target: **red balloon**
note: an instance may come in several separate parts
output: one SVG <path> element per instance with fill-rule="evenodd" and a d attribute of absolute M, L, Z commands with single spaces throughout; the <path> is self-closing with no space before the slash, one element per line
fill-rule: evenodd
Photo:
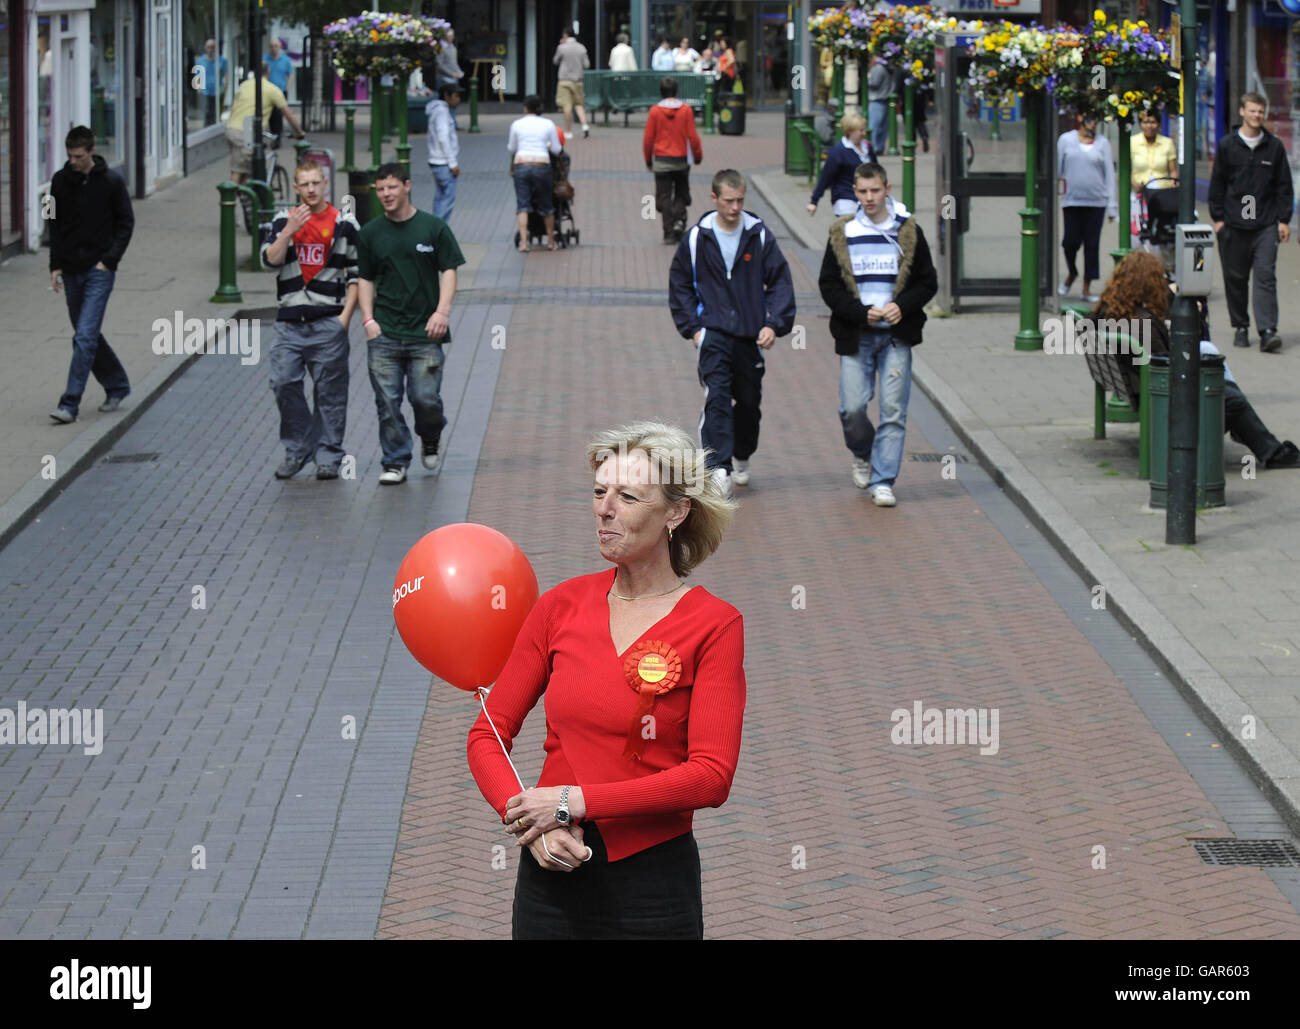
<path fill-rule="evenodd" d="M 403 558 L 394 583 L 393 614 L 401 638 L 415 659 L 438 677 L 468 692 L 493 684 L 505 665 L 522 624 L 539 596 L 538 582 L 528 559 L 515 543 L 495 529 L 476 523 L 457 523 L 439 528 L 420 539 Z"/>

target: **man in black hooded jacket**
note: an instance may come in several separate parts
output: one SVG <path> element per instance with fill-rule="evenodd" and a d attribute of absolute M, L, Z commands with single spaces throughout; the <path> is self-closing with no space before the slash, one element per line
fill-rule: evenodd
<path fill-rule="evenodd" d="M 50 257 L 51 287 L 57 292 L 63 287 L 74 332 L 72 357 L 65 391 L 51 417 L 60 424 L 75 422 L 88 377 L 93 374 L 107 394 L 100 412 L 115 412 L 130 391 L 129 379 L 122 364 L 100 331 L 118 265 L 131 239 L 135 220 L 126 184 L 94 150 L 94 135 L 88 127 L 78 125 L 68 132 L 65 143 L 69 161 L 52 178 L 50 193 L 53 203 L 50 221 Z"/>

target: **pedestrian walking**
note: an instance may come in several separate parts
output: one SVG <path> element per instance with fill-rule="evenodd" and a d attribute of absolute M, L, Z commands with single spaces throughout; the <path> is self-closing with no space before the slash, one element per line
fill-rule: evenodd
<path fill-rule="evenodd" d="M 877 55 L 871 54 L 869 60 L 869 68 L 867 76 L 868 106 L 870 121 L 870 136 L 873 149 L 877 154 L 883 154 L 886 148 L 888 139 L 888 100 L 892 87 L 892 79 L 886 66 Z"/>
<path fill-rule="evenodd" d="M 690 46 L 688 37 L 681 37 L 678 48 L 672 51 L 673 57 L 673 70 L 679 72 L 692 72 L 696 63 L 700 58 L 700 53 Z"/>
<path fill-rule="evenodd" d="M 637 71 L 637 64 L 635 54 L 629 43 L 629 36 L 625 33 L 619 33 L 616 37 L 616 43 L 610 52 L 608 63 L 609 70 L 617 72 Z"/>
<path fill-rule="evenodd" d="M 1082 291 L 1084 302 L 1096 303 L 1098 297 L 1092 293 L 1092 285 L 1100 276 L 1100 237 L 1105 220 L 1114 221 L 1118 214 L 1116 173 L 1109 141 L 1097 135 L 1097 117 L 1089 112 L 1079 116 L 1078 128 L 1062 134 L 1057 142 L 1058 176 L 1063 182 L 1062 198 L 1063 228 L 1062 246 L 1068 273 L 1066 279 L 1058 288 L 1058 295 L 1067 296 L 1077 276 L 1076 256 L 1081 245 L 1085 254 Z"/>
<path fill-rule="evenodd" d="M 676 78 L 666 77 L 660 81 L 661 101 L 650 110 L 643 136 L 643 153 L 647 169 L 653 172 L 656 186 L 656 207 L 663 224 L 663 242 L 669 243 L 679 242 L 686 231 L 687 212 L 690 204 L 689 171 L 691 163 L 699 164 L 702 160 L 702 145 L 695 123 L 692 109 L 677 98 L 678 84 Z"/>
<path fill-rule="evenodd" d="M 1278 245 L 1289 239 L 1294 197 L 1291 169 L 1284 144 L 1263 126 L 1268 104 L 1262 94 L 1251 92 L 1243 94 L 1239 111 L 1242 122 L 1218 142 L 1208 194 L 1209 213 L 1218 239 L 1226 296 L 1236 347 L 1250 346 L 1247 288 L 1253 275 L 1252 303 L 1262 352 L 1277 353 L 1283 345 L 1278 330 L 1276 267 Z"/>
<path fill-rule="evenodd" d="M 224 96 L 228 73 L 228 59 L 224 56 L 218 57 L 217 46 L 215 39 L 209 39 L 205 42 L 204 55 L 196 59 L 196 67 L 200 69 L 204 102 L 204 126 L 215 124 L 219 117 L 218 104 L 219 97 Z"/>
<path fill-rule="evenodd" d="M 464 71 L 459 65 L 454 29 L 448 27 L 437 57 L 435 65 L 436 85 L 440 86 L 448 83 L 459 85 L 460 81 L 464 76 Z"/>
<path fill-rule="evenodd" d="M 293 75 L 293 64 L 291 59 L 282 49 L 281 39 L 272 37 L 268 43 L 269 53 L 263 56 L 263 60 L 267 67 L 269 78 L 287 99 Z M 271 111 L 268 122 L 268 130 L 278 140 L 282 133 L 283 119 L 282 109 L 277 107 Z"/>
<path fill-rule="evenodd" d="M 241 185 L 250 177 L 254 148 L 251 136 L 245 136 L 246 123 L 251 122 L 258 109 L 256 95 L 256 81 L 251 75 L 237 89 L 229 114 L 226 130 L 226 137 L 230 151 L 232 179 Z M 262 92 L 260 112 L 265 127 L 268 110 L 281 110 L 294 128 L 296 138 L 302 139 L 305 135 L 300 124 L 288 105 L 283 93 L 269 78 L 269 65 L 262 62 Z"/>
<path fill-rule="evenodd" d="M 746 692 L 743 619 L 736 607 L 682 579 L 715 551 L 734 516 L 734 505 L 720 495 L 687 432 L 665 424 L 643 422 L 600 433 L 587 447 L 599 554 L 612 568 L 570 579 L 541 595 L 529 615 L 468 739 L 467 763 L 482 793 L 520 848 L 511 927 L 513 939 L 703 939 L 704 926 L 700 860 L 692 826 L 695 810 L 722 805 L 728 797 L 740 753 Z M 535 787 L 522 790 L 506 752 L 520 745 L 519 727 L 542 701 L 548 733 L 545 761 Z"/>
<path fill-rule="evenodd" d="M 809 215 L 814 215 L 821 196 L 830 188 L 833 214 L 837 216 L 850 215 L 856 211 L 858 202 L 854 189 L 855 171 L 860 164 L 877 162 L 877 156 L 870 143 L 865 139 L 866 121 L 859 113 L 851 112 L 841 119 L 841 139 L 829 149 L 818 180 L 807 206 Z"/>
<path fill-rule="evenodd" d="M 739 71 L 737 56 L 735 51 L 729 44 L 726 38 L 719 38 L 715 53 L 717 59 L 718 93 L 734 93 Z"/>
<path fill-rule="evenodd" d="M 937 275 L 925 236 L 912 213 L 891 196 L 886 172 L 878 163 L 863 164 L 855 172 L 855 192 L 860 204 L 855 214 L 836 219 L 831 228 L 819 277 L 819 291 L 831 311 L 830 328 L 840 360 L 839 411 L 845 443 L 852 455 L 852 481 L 856 487 L 867 490 L 876 507 L 896 506 L 894 487 L 901 468 L 910 391 L 913 346 L 921 344 L 926 305 L 938 291 Z M 880 412 L 879 427 L 873 427 L 866 411 L 879 378 Z"/>
<path fill-rule="evenodd" d="M 460 86 L 454 82 L 444 82 L 439 88 L 439 96 L 426 104 L 428 161 L 435 183 L 433 214 L 448 223 L 454 207 L 459 169 L 459 144 L 454 112 L 461 100 Z"/>
<path fill-rule="evenodd" d="M 105 413 L 115 412 L 131 390 L 127 372 L 100 330 L 119 264 L 133 235 L 134 218 L 128 190 L 121 176 L 109 168 L 104 158 L 94 152 L 95 136 L 87 126 L 73 127 L 64 138 L 68 162 L 51 179 L 50 194 L 53 204 L 49 227 L 51 288 L 56 292 L 63 290 L 73 329 L 73 350 L 65 390 L 50 418 L 63 425 L 77 419 L 88 376 L 93 375 L 107 395 L 98 410 Z"/>
<path fill-rule="evenodd" d="M 541 116 L 542 102 L 538 95 L 530 95 L 525 100 L 525 115 L 511 124 L 508 136 L 507 148 L 511 156 L 510 173 L 514 182 L 519 240 L 518 249 L 522 254 L 530 251 L 528 221 L 529 213 L 535 213 L 544 218 L 548 250 L 555 251 L 553 184 L 551 157 L 560 155 L 562 148 L 554 123 Z"/>
<path fill-rule="evenodd" d="M 271 385 L 280 414 L 280 440 L 286 455 L 274 474 L 277 479 L 292 479 L 310 460 L 315 462 L 317 480 L 337 480 L 345 452 L 343 447 L 349 380 L 349 324 L 358 301 L 358 223 L 326 200 L 324 168 L 310 159 L 295 168 L 294 184 L 300 204 L 276 215 L 260 250 L 263 265 L 278 270 L 275 338 L 270 351 Z M 310 374 L 313 384 L 313 406 L 308 408 L 303 377 Z"/>
<path fill-rule="evenodd" d="M 456 239 L 447 224 L 430 213 L 419 210 L 410 203 L 411 182 L 401 164 L 392 161 L 377 168 L 375 190 L 385 215 L 371 220 L 360 231 L 358 243 L 358 298 L 368 345 L 368 368 L 376 401 L 382 457 L 381 485 L 403 484 L 412 458 L 413 439 L 401 409 L 403 391 L 412 405 L 416 432 L 422 440 L 422 465 L 430 471 L 438 471 L 442 457 L 441 436 L 446 423 L 440 391 L 444 362 L 444 344 L 451 342 L 450 318 L 457 282 L 457 268 L 466 262 Z"/>
<path fill-rule="evenodd" d="M 584 106 L 585 101 L 582 82 L 584 70 L 591 66 L 586 47 L 577 40 L 569 29 L 564 28 L 552 62 L 558 66 L 557 80 L 557 105 L 564 113 L 564 131 L 566 139 L 571 136 L 573 115 L 575 110 L 585 139 L 589 136 L 589 127 Z"/>
<path fill-rule="evenodd" d="M 661 43 L 651 56 L 651 70 L 659 72 L 673 71 L 675 65 L 674 52 L 670 40 L 666 37 L 661 39 Z"/>
<path fill-rule="evenodd" d="M 824 147 L 830 147 L 835 144 L 840 126 L 840 103 L 838 99 L 832 96 L 826 99 L 822 110 L 818 111 L 814 117 L 813 127 Z"/>
<path fill-rule="evenodd" d="M 679 244 L 670 269 L 670 306 L 676 327 L 683 337 L 692 339 L 697 350 L 697 373 L 706 395 L 699 429 L 702 444 L 712 450 L 707 462 L 724 494 L 731 496 L 735 485 L 747 485 L 751 479 L 750 460 L 758 445 L 761 414 L 761 383 L 765 368 L 763 352 L 792 330 L 796 309 L 791 273 L 773 232 L 756 216 L 744 210 L 746 179 L 735 169 L 724 169 L 713 176 L 710 195 L 716 209 L 705 214 Z"/>

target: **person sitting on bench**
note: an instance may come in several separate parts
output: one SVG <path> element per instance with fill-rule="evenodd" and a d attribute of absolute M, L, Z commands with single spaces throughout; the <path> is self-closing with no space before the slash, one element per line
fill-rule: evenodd
<path fill-rule="evenodd" d="M 1095 325 L 1102 320 L 1148 319 L 1150 323 L 1149 339 L 1151 355 L 1169 355 L 1170 335 L 1166 322 L 1174 289 L 1169 283 L 1162 260 L 1149 252 L 1133 251 L 1116 266 L 1097 304 L 1087 317 Z M 1225 429 L 1233 440 L 1248 447 L 1264 469 L 1300 468 L 1300 448 L 1290 440 L 1279 441 L 1266 427 L 1224 362 Z M 1222 355 L 1210 340 L 1205 304 L 1202 300 L 1198 305 L 1200 328 L 1200 351 L 1202 355 Z M 1118 353 L 1117 358 L 1132 377 L 1134 395 L 1139 395 L 1137 372 L 1132 353 Z"/>

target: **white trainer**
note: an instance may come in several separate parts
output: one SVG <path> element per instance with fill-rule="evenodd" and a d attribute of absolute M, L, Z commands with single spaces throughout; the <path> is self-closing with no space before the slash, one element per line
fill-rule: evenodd
<path fill-rule="evenodd" d="M 860 489 L 865 489 L 868 487 L 870 478 L 870 464 L 869 460 L 861 459 L 854 456 L 852 466 L 852 479 L 855 486 Z"/>
<path fill-rule="evenodd" d="M 749 461 L 737 459 L 733 457 L 732 464 L 733 465 L 731 479 L 735 485 L 744 486 L 749 484 L 750 476 Z"/>
<path fill-rule="evenodd" d="M 881 484 L 873 488 L 870 492 L 871 499 L 876 506 L 883 507 L 892 507 L 896 505 L 896 498 L 890 486 Z"/>
<path fill-rule="evenodd" d="M 404 483 L 407 477 L 406 469 L 401 467 L 394 467 L 390 468 L 385 468 L 379 478 L 380 485 L 392 485 Z"/>
<path fill-rule="evenodd" d="M 734 491 L 732 482 L 732 478 L 726 468 L 718 467 L 713 470 L 712 474 L 714 481 L 724 496 L 728 499 L 734 499 Z"/>

